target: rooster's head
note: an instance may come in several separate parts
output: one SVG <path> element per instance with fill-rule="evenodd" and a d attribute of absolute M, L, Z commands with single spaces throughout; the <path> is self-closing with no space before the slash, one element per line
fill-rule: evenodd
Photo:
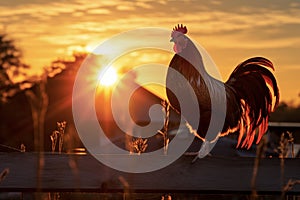
<path fill-rule="evenodd" d="M 174 42 L 174 46 L 173 48 L 176 53 L 180 53 L 183 49 L 185 49 L 187 45 L 188 39 L 185 35 L 187 33 L 187 29 L 186 26 L 180 25 L 178 23 L 177 27 L 173 28 L 173 30 L 171 36 L 171 42 Z"/>

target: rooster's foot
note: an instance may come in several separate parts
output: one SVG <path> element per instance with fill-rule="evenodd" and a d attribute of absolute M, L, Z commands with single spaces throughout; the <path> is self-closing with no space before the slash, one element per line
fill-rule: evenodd
<path fill-rule="evenodd" d="M 197 155 L 196 156 L 193 160 L 192 163 L 193 163 L 199 158 L 203 158 L 208 155 L 209 156 L 213 156 L 210 153 L 211 150 L 213 146 L 211 145 L 214 145 L 215 141 L 211 142 L 206 140 L 207 141 L 204 141 L 199 151 L 200 152 L 193 152 L 188 154 L 191 155 L 192 155 L 192 153 L 197 153 L 193 155 Z"/>

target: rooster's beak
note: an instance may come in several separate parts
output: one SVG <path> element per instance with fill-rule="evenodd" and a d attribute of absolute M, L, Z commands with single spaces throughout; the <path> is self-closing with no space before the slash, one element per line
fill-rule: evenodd
<path fill-rule="evenodd" d="M 170 42 L 174 42 L 174 39 L 172 38 L 171 37 Z"/>

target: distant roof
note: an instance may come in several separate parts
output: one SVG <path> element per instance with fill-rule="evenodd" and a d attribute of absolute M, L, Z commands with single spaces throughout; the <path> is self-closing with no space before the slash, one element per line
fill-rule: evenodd
<path fill-rule="evenodd" d="M 300 128 L 300 123 L 298 122 L 269 122 L 269 126 L 272 127 L 291 127 Z"/>

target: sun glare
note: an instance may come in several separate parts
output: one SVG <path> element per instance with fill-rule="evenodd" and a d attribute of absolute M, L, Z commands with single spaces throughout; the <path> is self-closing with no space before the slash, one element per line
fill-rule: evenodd
<path fill-rule="evenodd" d="M 99 78 L 98 78 L 100 82 L 100 85 L 105 86 L 111 86 L 117 81 L 118 77 L 118 75 L 116 69 L 112 67 L 108 67 L 110 68 L 107 68 L 104 72 L 100 73 Z"/>

